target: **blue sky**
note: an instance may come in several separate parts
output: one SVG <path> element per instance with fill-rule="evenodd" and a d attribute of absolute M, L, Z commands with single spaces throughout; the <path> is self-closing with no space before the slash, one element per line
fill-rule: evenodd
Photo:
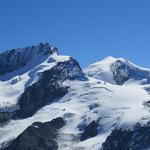
<path fill-rule="evenodd" d="M 102 59 L 107 56 L 122 57 L 127 58 L 135 63 L 144 67 L 150 67 L 150 0 L 0 0 L 0 50 L 3 50 L 20 47 L 24 47 L 47 41 L 60 49 L 60 53 L 70 55 L 76 58 L 83 67 L 89 64 Z"/>

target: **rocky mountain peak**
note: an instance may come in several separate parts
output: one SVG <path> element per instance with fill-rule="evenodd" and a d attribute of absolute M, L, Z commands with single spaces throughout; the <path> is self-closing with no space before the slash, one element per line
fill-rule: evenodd
<path fill-rule="evenodd" d="M 38 57 L 39 60 L 41 57 L 45 57 L 46 58 L 51 55 L 58 55 L 58 49 L 56 47 L 48 45 L 50 44 L 48 43 L 41 43 L 36 46 L 34 46 L 23 48 L 19 48 L 5 51 L 5 52 L 0 53 L 0 75 L 4 75 L 5 74 L 21 68 L 22 67 L 26 65 L 36 57 Z"/>
<path fill-rule="evenodd" d="M 50 46 L 48 42 L 44 43 L 40 43 L 39 45 L 35 46 L 32 47 L 36 47 L 37 51 L 38 49 L 37 53 L 49 54 L 53 54 L 58 55 L 59 53 L 57 48 L 51 45 Z"/>

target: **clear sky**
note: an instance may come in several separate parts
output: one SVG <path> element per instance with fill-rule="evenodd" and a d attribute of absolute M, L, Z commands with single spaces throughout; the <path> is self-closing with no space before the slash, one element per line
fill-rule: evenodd
<path fill-rule="evenodd" d="M 82 66 L 85 66 L 96 61 L 100 60 L 106 56 L 123 57 L 127 58 L 135 63 L 144 67 L 150 67 L 150 0 L 0 0 L 0 50 L 3 50 L 20 47 L 20 48 L 47 41 L 60 49 L 60 53 L 70 55 L 76 58 Z"/>

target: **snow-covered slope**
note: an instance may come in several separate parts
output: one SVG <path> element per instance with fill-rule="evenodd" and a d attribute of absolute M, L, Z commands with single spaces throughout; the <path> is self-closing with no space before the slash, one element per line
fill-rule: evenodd
<path fill-rule="evenodd" d="M 150 83 L 150 69 L 143 68 L 138 66 L 127 60 L 123 58 L 118 58 L 108 57 L 100 61 L 88 66 L 88 67 L 84 69 L 84 72 L 89 76 L 98 79 L 103 80 L 112 84 L 116 84 L 121 85 L 128 81 L 128 83 L 139 82 L 137 83 L 145 84 Z"/>
<path fill-rule="evenodd" d="M 11 112 L 21 108 L 18 102 L 20 98 L 27 107 L 32 108 L 40 101 L 45 100 L 45 99 L 41 99 L 45 96 L 43 89 L 48 93 L 50 93 L 50 97 L 46 97 L 47 103 L 42 104 L 31 116 L 25 115 L 24 119 L 19 119 L 13 118 L 4 123 L 0 127 L 0 148 L 6 148 L 7 144 L 11 144 L 16 145 L 11 141 L 21 134 L 21 137 L 26 137 L 26 135 L 29 131 L 27 128 L 31 129 L 31 135 L 34 130 L 38 131 L 38 126 L 34 126 L 33 122 L 45 122 L 50 121 L 58 117 L 62 117 L 65 123 L 65 124 L 57 133 L 57 139 L 55 136 L 55 141 L 59 150 L 97 150 L 102 149 L 104 142 L 108 141 L 106 145 L 109 147 L 111 141 L 106 139 L 111 135 L 112 130 L 121 128 L 125 130 L 128 129 L 132 130 L 138 122 L 141 125 L 146 125 L 150 120 L 149 116 L 150 114 L 150 109 L 149 104 L 150 98 L 149 69 L 143 69 L 122 58 L 117 59 L 109 57 L 84 69 L 85 74 L 84 75 L 78 63 L 71 57 L 58 55 L 57 53 L 50 53 L 45 55 L 38 53 L 25 65 L 12 71 L 0 76 L 0 95 L 1 111 L 4 112 L 3 108 Z M 66 91 L 57 99 L 55 99 L 61 90 Z M 35 137 L 34 145 L 38 146 Z M 40 127 L 40 134 L 42 129 Z M 44 141 L 43 143 L 42 142 L 44 148 Z M 35 62 L 33 66 L 31 65 Z"/>

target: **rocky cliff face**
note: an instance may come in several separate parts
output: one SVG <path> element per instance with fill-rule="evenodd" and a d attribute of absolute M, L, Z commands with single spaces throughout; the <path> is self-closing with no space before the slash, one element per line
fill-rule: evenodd
<path fill-rule="evenodd" d="M 96 120 L 93 121 L 88 125 L 84 128 L 84 130 L 81 135 L 81 141 L 83 141 L 90 138 L 95 137 L 98 133 L 99 124 L 99 120 L 95 121 Z"/>
<path fill-rule="evenodd" d="M 113 130 L 110 136 L 108 136 L 104 144 L 103 145 L 103 150 L 144 150 L 149 149 L 150 145 L 150 125 L 140 126 L 140 124 L 136 124 L 138 125 L 133 129 L 132 130 L 118 129 Z"/>
<path fill-rule="evenodd" d="M 125 63 L 119 60 L 114 63 L 110 65 L 111 71 L 113 72 L 114 78 L 114 79 L 118 85 L 121 85 L 125 83 L 131 76 L 132 73 L 133 75 L 133 72 L 131 68 Z"/>
<path fill-rule="evenodd" d="M 57 134 L 58 130 L 64 126 L 65 124 L 64 120 L 61 118 L 56 118 L 49 122 L 43 122 L 45 123 L 37 122 L 34 123 L 30 126 L 20 135 L 13 141 L 12 141 L 10 145 L 2 149 L 4 150 L 57 150 L 58 146 L 56 139 L 57 138 Z"/>

